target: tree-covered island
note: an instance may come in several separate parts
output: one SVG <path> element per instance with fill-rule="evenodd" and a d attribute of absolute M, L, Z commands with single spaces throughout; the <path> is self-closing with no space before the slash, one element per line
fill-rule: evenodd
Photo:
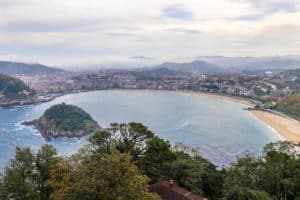
<path fill-rule="evenodd" d="M 24 122 L 25 125 L 32 125 L 36 127 L 47 141 L 51 140 L 52 137 L 81 137 L 97 131 L 101 130 L 100 126 L 92 118 L 89 114 L 82 109 L 76 106 L 72 105 L 68 105 L 64 103 L 62 103 L 53 106 L 47 109 L 43 115 L 38 119 L 34 120 L 30 122 Z"/>

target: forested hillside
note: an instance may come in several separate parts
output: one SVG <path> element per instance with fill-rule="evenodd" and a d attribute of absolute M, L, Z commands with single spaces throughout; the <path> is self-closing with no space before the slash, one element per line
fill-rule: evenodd
<path fill-rule="evenodd" d="M 0 95 L 2 95 L 2 99 L 11 100 L 19 100 L 23 98 L 26 98 L 33 95 L 35 93 L 34 90 L 30 89 L 22 80 L 5 75 L 1 74 L 0 75 Z M 1 100 L 1 96 L 0 98 Z"/>
<path fill-rule="evenodd" d="M 101 131 L 90 137 L 87 145 L 76 154 L 68 158 L 58 156 L 55 149 L 49 145 L 43 146 L 37 153 L 33 153 L 29 148 L 17 148 L 15 157 L 6 168 L 0 180 L 0 199 L 42 200 L 46 199 L 57 200 L 80 200 L 84 199 L 93 200 L 105 199 L 112 200 L 118 199 L 139 200 L 153 200 L 160 199 L 157 195 L 148 191 L 148 185 L 161 180 L 174 180 L 175 184 L 185 188 L 201 196 L 205 196 L 209 199 L 240 200 L 292 200 L 300 198 L 300 156 L 295 145 L 285 141 L 266 145 L 261 157 L 243 156 L 226 168 L 220 169 L 201 156 L 197 151 L 182 144 L 171 145 L 166 141 L 160 138 L 142 124 L 133 122 L 128 124 L 113 124 L 105 131 Z"/>
<path fill-rule="evenodd" d="M 299 120 L 300 120 L 300 93 L 296 93 L 289 95 L 284 98 L 284 100 L 277 105 L 276 109 L 282 112 Z"/>

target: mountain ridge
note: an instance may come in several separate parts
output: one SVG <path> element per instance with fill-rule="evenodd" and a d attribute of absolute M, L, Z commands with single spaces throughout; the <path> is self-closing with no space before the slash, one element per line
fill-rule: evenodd
<path fill-rule="evenodd" d="M 196 73 L 211 74 L 218 74 L 225 73 L 225 70 L 222 68 L 216 65 L 200 60 L 195 60 L 195 61 L 183 63 L 170 62 L 166 62 L 152 68 L 160 69 L 158 68 L 163 68 L 175 71 L 186 73 L 193 73 L 198 72 Z"/>
<path fill-rule="evenodd" d="M 20 62 L 2 61 L 0 61 L 0 73 L 3 74 L 14 76 L 17 75 L 31 75 L 29 76 L 43 74 L 56 73 L 65 72 L 65 70 L 57 68 L 51 67 L 41 64 L 28 64 Z"/>

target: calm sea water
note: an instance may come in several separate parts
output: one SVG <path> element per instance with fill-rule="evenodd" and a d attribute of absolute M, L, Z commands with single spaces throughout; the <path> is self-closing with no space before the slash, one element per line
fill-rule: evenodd
<path fill-rule="evenodd" d="M 0 169 L 3 169 L 14 155 L 16 146 L 29 146 L 35 151 L 42 145 L 46 143 L 38 132 L 31 127 L 22 126 L 21 122 L 35 119 L 42 115 L 44 111 L 52 105 L 63 102 L 80 106 L 89 113 L 101 126 L 106 127 L 112 122 L 126 122 L 135 121 L 144 123 L 146 125 L 161 137 L 168 140 L 172 143 L 181 142 L 199 149 L 203 156 L 207 158 L 219 166 L 226 165 L 233 161 L 236 157 L 247 153 L 259 155 L 263 146 L 272 141 L 276 141 L 280 139 L 279 135 L 270 128 L 255 118 L 248 112 L 242 109 L 246 106 L 241 104 L 211 97 L 181 93 L 167 92 L 137 91 L 98 91 L 66 95 L 49 102 L 38 105 L 33 105 L 18 107 L 4 108 L 0 108 Z M 86 137 L 80 139 L 72 138 L 61 138 L 52 140 L 50 143 L 56 147 L 60 155 L 70 155 L 82 147 L 86 142 Z"/>

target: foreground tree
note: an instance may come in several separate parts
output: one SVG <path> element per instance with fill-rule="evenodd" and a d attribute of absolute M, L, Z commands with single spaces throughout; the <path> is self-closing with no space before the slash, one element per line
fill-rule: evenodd
<path fill-rule="evenodd" d="M 159 198 L 147 190 L 149 180 L 147 176 L 151 178 L 152 182 L 173 179 L 177 185 L 181 186 L 195 193 L 206 196 L 210 199 L 251 200 L 289 200 L 300 199 L 300 163 L 299 146 L 286 142 L 269 143 L 264 149 L 261 157 L 244 156 L 226 168 L 221 170 L 200 155 L 198 151 L 182 144 L 171 145 L 166 141 L 156 136 L 142 124 L 136 123 L 128 124 L 113 124 L 110 129 L 97 133 L 90 137 L 88 144 L 75 155 L 67 159 L 63 159 L 56 156 L 56 151 L 51 145 L 45 145 L 35 154 L 28 148 L 17 148 L 15 157 L 0 175 L 0 199 L 23 200 L 93 200 L 104 199 L 133 200 L 137 199 L 154 200 Z"/>
<path fill-rule="evenodd" d="M 249 188 L 241 187 L 235 187 L 237 186 L 233 187 L 229 190 L 228 190 L 224 199 L 227 200 L 272 200 L 269 195 L 265 192 L 257 190 L 254 190 Z"/>
<path fill-rule="evenodd" d="M 186 188 L 195 193 L 208 196 L 212 199 L 216 199 L 220 197 L 222 193 L 223 181 L 223 171 L 218 171 L 214 165 L 199 155 L 198 151 L 197 151 L 179 143 L 173 148 L 171 146 L 168 142 L 156 136 L 143 125 L 136 123 L 131 123 L 127 124 L 112 124 L 110 129 L 107 131 L 97 133 L 89 139 L 90 143 L 88 150 L 82 153 L 84 156 L 89 154 L 85 152 L 100 153 L 106 153 L 111 154 L 114 152 L 128 153 L 133 156 L 133 160 L 142 174 L 146 175 L 151 179 L 151 183 L 157 182 L 163 180 L 173 179 L 178 185 Z"/>
<path fill-rule="evenodd" d="M 41 147 L 39 151 L 36 156 L 29 148 L 16 148 L 16 153 L 15 158 L 11 161 L 9 166 L 5 169 L 2 180 L 2 183 L 0 183 L 0 189 L 1 193 L 0 198 L 5 200 L 9 199 L 20 200 L 48 200 L 50 195 L 50 189 L 48 185 L 48 181 L 50 172 L 52 168 L 56 165 L 56 151 L 51 145 L 46 145 Z"/>
<path fill-rule="evenodd" d="M 150 139 L 154 137 L 154 133 L 148 129 L 149 128 L 143 125 L 144 124 L 133 122 L 129 122 L 131 123 L 125 124 L 112 123 L 110 127 L 110 131 L 112 132 L 112 138 L 113 136 L 115 142 L 115 146 L 118 151 L 122 153 L 130 153 L 135 161 L 138 157 L 145 153 L 145 152 L 147 148 L 147 144 Z"/>
<path fill-rule="evenodd" d="M 137 168 L 133 163 L 130 156 L 127 154 L 114 153 L 112 154 L 98 154 L 93 156 L 93 162 L 85 161 L 75 164 L 71 161 L 67 162 L 61 162 L 56 169 L 51 173 L 50 184 L 54 190 L 51 196 L 51 200 L 97 200 L 101 199 L 110 200 L 159 200 L 158 196 L 148 192 L 148 178 L 140 174 Z"/>
<path fill-rule="evenodd" d="M 226 191 L 229 191 L 232 187 L 236 185 L 240 187 L 247 187 L 253 189 L 259 189 L 261 185 L 261 181 L 260 171 L 262 168 L 262 160 L 248 155 L 244 156 L 246 157 L 239 158 L 236 162 L 231 164 L 226 170 L 226 175 L 225 182 L 224 186 Z"/>
<path fill-rule="evenodd" d="M 149 140 L 147 144 L 147 149 L 144 154 L 143 156 L 138 159 L 138 166 L 142 172 L 151 178 L 151 182 L 157 182 L 163 180 L 164 180 L 171 178 L 167 175 L 169 174 L 171 169 L 170 168 L 169 163 L 175 161 L 176 159 L 176 155 L 175 153 L 171 151 L 171 145 L 167 142 L 160 138 L 156 136 L 155 137 Z"/>
<path fill-rule="evenodd" d="M 36 170 L 38 174 L 36 182 L 38 191 L 39 191 L 40 196 L 40 200 L 48 200 L 50 199 L 51 189 L 49 185 L 50 172 L 54 169 L 58 160 L 59 159 L 55 156 L 57 155 L 56 149 L 52 146 L 47 144 L 41 147 L 36 156 Z"/>
<path fill-rule="evenodd" d="M 34 163 L 35 157 L 33 153 L 31 152 L 30 148 L 26 148 L 22 149 L 17 147 L 16 152 L 15 159 L 11 160 L 10 166 L 8 166 L 5 170 L 3 178 L 3 193 L 1 198 L 4 199 L 27 200 L 33 200 L 38 199 L 38 193 L 35 187 L 35 183 L 36 175 L 34 169 L 35 168 Z"/>
<path fill-rule="evenodd" d="M 217 199 L 222 196 L 223 181 L 223 177 L 222 172 L 217 170 L 215 166 L 208 161 L 202 157 L 198 155 L 191 156 L 188 154 L 181 152 L 176 152 L 177 159 L 169 164 L 169 177 L 174 180 L 178 185 L 183 187 L 195 193 L 209 197 L 211 199 Z"/>
<path fill-rule="evenodd" d="M 265 146 L 263 153 L 264 154 L 262 168 L 261 172 L 262 184 L 262 189 L 269 193 L 274 199 L 279 200 L 283 199 L 290 200 L 298 198 L 300 199 L 300 159 L 298 154 L 297 156 L 297 151 L 299 152 L 293 143 L 285 141 L 286 142 L 272 143 Z"/>
<path fill-rule="evenodd" d="M 262 157 L 258 158 L 247 156 L 239 159 L 226 169 L 225 187 L 224 189 L 227 196 L 232 187 L 244 188 L 248 188 L 248 190 L 266 191 L 274 200 L 289 200 L 300 199 L 300 162 L 298 146 L 286 141 L 281 142 L 271 143 L 265 146 Z M 235 192 L 240 192 L 240 190 L 236 190 Z"/>

